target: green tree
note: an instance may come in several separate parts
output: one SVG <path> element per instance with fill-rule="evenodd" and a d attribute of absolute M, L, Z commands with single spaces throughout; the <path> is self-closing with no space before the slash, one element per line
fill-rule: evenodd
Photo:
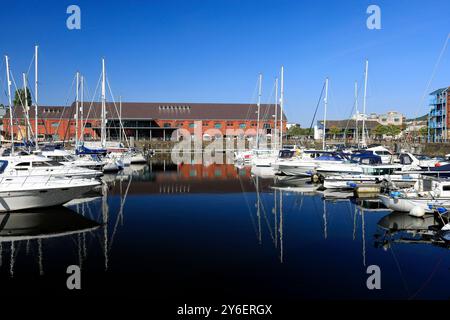
<path fill-rule="evenodd" d="M 374 128 L 372 132 L 376 137 L 381 137 L 387 133 L 387 131 L 386 126 L 379 124 L 381 125 L 376 125 L 378 126 Z"/>
<path fill-rule="evenodd" d="M 386 135 L 393 137 L 394 137 L 398 135 L 402 132 L 402 130 L 400 126 L 392 125 L 388 125 L 386 129 Z"/>
<path fill-rule="evenodd" d="M 25 106 L 25 90 L 23 89 L 17 89 L 15 93 L 14 101 L 13 102 L 14 106 Z M 29 89 L 27 87 L 27 102 L 28 106 L 32 106 L 32 102 L 31 93 Z"/>
<path fill-rule="evenodd" d="M 425 126 L 419 129 L 419 136 L 424 137 L 428 136 L 428 128 L 429 127 Z"/>
<path fill-rule="evenodd" d="M 290 127 L 287 133 L 287 135 L 292 136 L 301 136 L 302 134 L 302 128 L 298 126 L 293 126 L 291 127 Z"/>
<path fill-rule="evenodd" d="M 336 136 L 339 134 L 341 134 L 342 130 L 339 128 L 335 126 L 331 126 L 333 127 L 330 127 L 328 133 L 333 136 L 333 139 L 336 139 Z"/>

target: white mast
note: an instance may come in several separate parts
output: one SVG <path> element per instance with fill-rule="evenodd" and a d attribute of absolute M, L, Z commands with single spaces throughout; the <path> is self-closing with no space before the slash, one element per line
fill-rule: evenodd
<path fill-rule="evenodd" d="M 14 148 L 13 121 L 13 109 L 11 95 L 11 83 L 10 78 L 9 61 L 8 56 L 5 56 L 6 69 L 7 75 L 8 98 L 9 105 L 10 125 L 10 129 L 11 149 L 11 155 L 14 155 Z"/>
<path fill-rule="evenodd" d="M 260 133 L 259 135 L 260 128 L 260 108 L 262 89 L 262 75 L 260 72 L 259 77 L 259 85 L 258 92 L 257 111 L 257 130 L 256 145 L 256 149 L 260 149 L 259 148 Z"/>
<path fill-rule="evenodd" d="M 276 78 L 275 81 L 275 110 L 274 133 L 271 135 L 275 138 L 274 139 L 275 148 L 282 149 L 278 147 L 278 133 L 277 129 L 278 121 L 278 78 Z"/>
<path fill-rule="evenodd" d="M 105 62 L 103 58 L 102 59 L 102 90 L 101 95 L 102 103 L 101 116 L 102 114 L 101 125 L 101 144 L 102 148 L 106 148 L 106 92 L 105 81 L 106 83 L 105 76 Z"/>
<path fill-rule="evenodd" d="M 119 143 L 123 142 L 122 141 L 122 128 L 123 130 L 122 125 L 122 99 L 120 95 L 119 97 L 119 117 L 120 121 L 119 122 L 120 126 L 119 131 Z"/>
<path fill-rule="evenodd" d="M 35 49 L 35 146 L 36 150 L 39 150 L 38 143 L 38 47 L 36 44 Z"/>
<path fill-rule="evenodd" d="M 80 137 L 81 136 L 80 140 L 83 141 L 84 141 L 84 126 L 83 119 L 84 105 L 83 107 L 84 99 L 84 78 L 81 74 L 80 80 L 81 84 L 81 100 L 80 115 L 81 133 Z"/>
<path fill-rule="evenodd" d="M 327 76 L 325 83 L 325 89 L 324 108 L 324 113 L 323 132 L 323 150 L 325 150 L 326 144 L 326 121 L 327 115 L 328 97 L 328 91 L 329 79 Z"/>
<path fill-rule="evenodd" d="M 26 75 L 27 74 L 23 73 L 23 81 L 24 99 L 25 100 L 23 103 L 25 109 L 26 119 L 26 124 L 27 128 L 26 132 L 27 136 L 27 140 L 29 140 L 31 135 L 30 132 L 30 124 L 31 126 L 29 115 L 28 97 L 27 92 L 27 84 Z"/>
<path fill-rule="evenodd" d="M 283 116 L 284 96 L 284 68 L 285 67 L 281 66 L 281 77 L 280 100 L 280 149 L 282 148 L 283 144 Z"/>
<path fill-rule="evenodd" d="M 368 73 L 368 64 L 369 64 L 368 60 L 366 60 L 365 71 L 365 77 L 364 92 L 363 109 L 363 113 L 362 132 L 362 146 L 366 146 L 365 124 L 366 110 L 367 91 Z"/>
<path fill-rule="evenodd" d="M 78 71 L 76 73 L 76 105 L 75 124 L 75 147 L 76 149 L 78 145 L 79 129 L 79 91 L 80 75 Z"/>
<path fill-rule="evenodd" d="M 355 100 L 355 115 L 356 113 L 355 122 L 355 139 L 357 143 L 357 145 L 359 145 L 359 141 L 358 122 L 359 113 L 358 108 L 358 83 L 359 82 L 355 81 L 355 90 L 354 94 Z"/>

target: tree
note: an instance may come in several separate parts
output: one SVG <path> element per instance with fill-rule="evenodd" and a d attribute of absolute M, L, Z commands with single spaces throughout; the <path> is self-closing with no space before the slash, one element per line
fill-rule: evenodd
<path fill-rule="evenodd" d="M 402 131 L 401 127 L 399 126 L 393 125 L 390 125 L 386 126 L 386 135 L 393 137 L 395 137 L 401 133 Z"/>
<path fill-rule="evenodd" d="M 386 126 L 379 124 L 381 125 L 376 125 L 378 126 L 374 128 L 372 132 L 376 137 L 381 137 L 387 133 L 387 131 Z"/>
<path fill-rule="evenodd" d="M 424 137 L 428 136 L 428 130 L 429 130 L 427 126 L 425 126 L 419 129 L 419 136 Z"/>
<path fill-rule="evenodd" d="M 336 139 L 336 136 L 339 134 L 341 134 L 342 130 L 339 128 L 335 126 L 333 126 L 329 128 L 329 135 L 330 133 L 333 137 L 333 139 Z"/>
<path fill-rule="evenodd" d="M 24 89 L 17 89 L 15 93 L 15 95 L 13 103 L 14 106 L 25 106 L 25 93 Z M 31 93 L 29 89 L 27 87 L 27 103 L 29 107 L 32 106 L 32 102 Z"/>
<path fill-rule="evenodd" d="M 302 128 L 298 126 L 293 126 L 288 130 L 287 135 L 292 136 L 306 136 L 313 135 L 313 129 L 306 128 Z"/>

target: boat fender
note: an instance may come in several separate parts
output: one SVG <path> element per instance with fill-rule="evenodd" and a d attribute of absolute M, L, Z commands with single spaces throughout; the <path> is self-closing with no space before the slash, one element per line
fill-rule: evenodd
<path fill-rule="evenodd" d="M 438 213 L 442 215 L 443 214 L 447 213 L 448 212 L 446 208 L 442 207 L 437 207 L 436 209 Z"/>
<path fill-rule="evenodd" d="M 401 195 L 402 194 L 398 191 L 392 191 L 391 193 L 390 191 L 390 196 L 395 199 L 400 197 Z"/>
<path fill-rule="evenodd" d="M 442 227 L 441 231 L 450 231 L 450 223 L 448 223 Z"/>
<path fill-rule="evenodd" d="M 415 217 L 423 217 L 425 215 L 425 211 L 423 207 L 417 206 L 415 206 L 410 210 L 409 215 Z"/>
<path fill-rule="evenodd" d="M 347 186 L 351 188 L 356 188 L 357 186 L 357 184 L 353 182 L 347 182 Z"/>

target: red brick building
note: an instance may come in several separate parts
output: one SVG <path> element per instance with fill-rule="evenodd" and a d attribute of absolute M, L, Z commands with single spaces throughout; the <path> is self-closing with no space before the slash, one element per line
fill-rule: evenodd
<path fill-rule="evenodd" d="M 121 113 L 122 122 L 126 135 L 137 140 L 162 139 L 168 140 L 176 129 L 181 128 L 185 129 L 191 133 L 199 132 L 203 135 L 208 131 L 214 133 L 219 131 L 223 135 L 254 135 L 257 128 L 257 106 L 253 104 L 184 103 L 122 103 L 121 109 L 118 104 L 107 103 L 107 134 L 110 139 L 118 139 L 120 126 L 119 115 Z M 38 111 L 38 130 L 40 140 L 73 140 L 75 136 L 75 118 L 76 108 L 74 102 L 70 107 L 56 106 L 39 106 Z M 89 103 L 85 102 L 83 108 L 83 117 L 85 126 L 83 134 L 86 141 L 99 139 L 101 122 L 101 103 Z M 263 134 L 273 134 L 275 126 L 275 109 L 277 109 L 278 129 L 280 118 L 280 110 L 273 104 L 262 104 L 260 110 L 260 128 Z M 25 116 L 22 107 L 14 108 L 14 139 L 19 139 L 26 136 Z M 8 111 L 3 120 L 5 140 L 9 138 L 9 113 Z M 34 107 L 29 110 L 30 121 L 34 131 Z M 283 113 L 283 132 L 286 132 L 286 118 Z"/>

